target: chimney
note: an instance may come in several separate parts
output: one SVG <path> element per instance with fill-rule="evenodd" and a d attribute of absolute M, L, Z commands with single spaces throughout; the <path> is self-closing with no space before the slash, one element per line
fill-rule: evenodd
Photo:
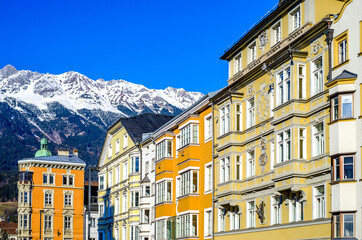
<path fill-rule="evenodd" d="M 78 158 L 78 150 L 77 149 L 73 149 L 73 155 L 77 156 Z"/>
<path fill-rule="evenodd" d="M 58 149 L 58 155 L 65 156 L 69 156 L 69 150 L 62 149 Z"/>

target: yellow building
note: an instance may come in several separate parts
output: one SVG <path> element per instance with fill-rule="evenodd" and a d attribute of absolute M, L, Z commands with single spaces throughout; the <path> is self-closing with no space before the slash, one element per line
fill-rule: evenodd
<path fill-rule="evenodd" d="M 79 240 L 83 239 L 84 178 L 85 162 L 78 158 L 78 151 L 73 151 L 72 155 L 66 150 L 59 150 L 58 156 L 52 156 L 49 150 L 47 150 L 47 138 L 41 139 L 41 148 L 36 154 L 34 158 L 27 158 L 18 161 L 19 174 L 18 185 L 18 239 L 24 240 L 37 239 L 70 239 Z"/>
<path fill-rule="evenodd" d="M 329 156 L 329 125 L 330 121 L 328 91 L 326 84 L 331 73 L 329 66 L 330 41 L 332 32 L 329 28 L 332 21 L 329 17 L 341 10 L 344 2 L 335 0 L 283 0 L 220 57 L 229 62 L 229 73 L 228 86 L 212 98 L 214 105 L 215 142 L 213 151 L 214 155 L 215 194 L 214 219 L 214 239 L 221 239 L 331 239 L 331 160 Z"/>
<path fill-rule="evenodd" d="M 150 180 L 155 186 L 155 199 L 154 203 L 155 213 L 155 233 L 154 235 L 156 240 L 169 239 L 209 239 L 212 235 L 212 141 L 212 114 L 210 101 L 210 95 L 206 95 L 189 108 L 166 124 L 155 131 L 152 135 L 156 146 L 154 165 L 155 169 L 154 179 Z"/>
<path fill-rule="evenodd" d="M 121 118 L 108 129 L 106 138 L 104 142 L 100 158 L 98 164 L 98 174 L 99 182 L 98 201 L 100 214 L 98 224 L 99 240 L 121 239 L 139 240 L 140 208 L 140 199 L 142 192 L 140 192 L 140 143 L 142 139 L 142 134 L 152 132 L 172 118 L 171 116 L 167 116 L 154 114 L 142 114 L 137 116 L 128 118 Z"/>

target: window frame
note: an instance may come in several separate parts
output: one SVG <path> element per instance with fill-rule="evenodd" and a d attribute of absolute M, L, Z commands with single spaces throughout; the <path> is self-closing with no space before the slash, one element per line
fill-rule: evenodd
<path fill-rule="evenodd" d="M 276 106 L 279 106 L 284 104 L 288 102 L 292 99 L 292 81 L 293 83 L 292 74 L 292 69 L 290 65 L 288 65 L 276 73 L 276 81 L 277 89 L 276 94 L 277 98 L 277 102 Z"/>
<path fill-rule="evenodd" d="M 255 126 L 256 122 L 255 121 L 255 98 L 253 97 L 247 100 L 247 118 L 247 128 L 251 128 L 251 127 Z"/>
<path fill-rule="evenodd" d="M 313 157 L 319 156 L 325 154 L 325 125 L 323 121 L 312 126 L 312 139 L 313 153 Z M 322 126 L 322 130 L 320 132 L 318 129 L 319 126 Z"/>
<path fill-rule="evenodd" d="M 243 131 L 243 125 L 242 127 L 243 122 L 242 107 L 243 106 L 241 102 L 236 102 L 235 105 L 235 131 Z"/>
<path fill-rule="evenodd" d="M 302 21 L 302 19 L 301 8 L 299 4 L 298 6 L 294 8 L 294 9 L 289 12 L 289 16 L 290 22 L 289 20 L 290 26 L 290 33 L 292 33 L 301 27 Z M 295 18 L 297 14 L 297 24 L 296 23 Z M 295 25 L 299 25 L 297 26 Z"/>
<path fill-rule="evenodd" d="M 314 219 L 326 218 L 326 199 L 327 201 L 326 194 L 326 185 L 324 184 L 320 185 L 317 185 L 313 187 L 313 210 L 314 208 L 313 215 Z M 320 188 L 323 187 L 323 194 L 320 194 L 320 191 L 317 189 Z"/>
<path fill-rule="evenodd" d="M 173 146 L 172 148 L 173 143 L 172 139 L 170 139 L 166 138 L 156 144 L 156 159 L 157 161 L 162 159 L 164 158 L 168 158 L 173 156 Z"/>
<path fill-rule="evenodd" d="M 253 62 L 258 58 L 257 55 L 257 41 L 255 40 L 253 41 L 249 44 L 247 48 L 248 56 L 248 64 L 252 63 Z"/>
<path fill-rule="evenodd" d="M 240 53 L 236 55 L 233 59 L 233 75 L 237 74 L 238 73 L 242 70 L 242 54 L 240 51 Z"/>
<path fill-rule="evenodd" d="M 200 185 L 199 182 L 199 170 L 188 170 L 181 173 L 180 174 L 177 178 L 179 179 L 179 192 L 178 197 L 181 197 L 193 194 L 198 194 L 199 192 Z M 195 173 L 197 178 L 196 183 L 196 190 L 195 192 L 194 185 L 195 187 L 194 180 L 195 174 L 194 176 Z"/>
<path fill-rule="evenodd" d="M 311 72 L 311 96 L 317 95 L 318 93 L 323 92 L 324 88 L 324 59 L 323 55 L 320 55 L 316 57 L 310 62 L 312 63 Z M 320 61 L 321 63 L 320 67 L 318 67 L 317 62 Z M 317 75 L 319 77 L 316 77 L 316 73 Z"/>
<path fill-rule="evenodd" d="M 281 20 L 278 21 L 272 25 L 271 29 L 272 31 L 272 46 L 273 46 L 280 42 L 282 38 L 282 35 Z M 276 30 L 279 29 L 279 31 Z"/>
<path fill-rule="evenodd" d="M 344 239 L 345 237 L 349 239 L 355 237 L 356 233 L 356 214 L 352 212 L 341 212 L 337 214 L 333 214 L 332 221 L 332 239 Z M 352 215 L 353 217 L 353 236 L 344 236 L 345 234 L 345 223 L 344 221 L 345 215 Z M 336 218 L 339 217 L 339 231 L 341 236 L 336 236 Z"/>
<path fill-rule="evenodd" d="M 349 119 L 354 118 L 354 93 L 352 92 L 342 92 L 344 93 L 339 93 L 334 95 L 330 97 L 331 107 L 330 105 L 331 111 L 330 110 L 331 115 L 330 116 L 331 122 L 336 121 L 342 119 Z M 352 100 L 351 101 L 351 116 L 344 117 L 343 114 L 343 112 L 344 106 L 342 101 L 344 96 L 349 96 L 347 95 L 351 95 Z M 337 98 L 337 104 L 335 103 L 336 101 Z M 337 111 L 337 116 L 336 113 L 336 109 Z"/>
<path fill-rule="evenodd" d="M 279 196 L 271 196 L 271 223 L 272 225 L 277 224 L 281 224 L 282 210 L 281 206 L 282 204 L 282 197 L 281 195 Z M 275 200 L 278 198 L 279 198 L 279 200 Z"/>
<path fill-rule="evenodd" d="M 205 189 L 205 193 L 208 193 L 212 191 L 212 163 L 207 163 L 209 164 L 205 164 L 205 185 L 204 183 Z"/>
<path fill-rule="evenodd" d="M 353 154 L 344 154 L 342 155 L 332 156 L 332 162 L 333 166 L 332 173 L 332 180 L 333 182 L 350 181 L 354 181 L 356 176 L 355 175 L 355 155 Z M 353 161 L 353 177 L 351 178 L 345 178 L 344 176 L 345 164 L 344 162 L 346 157 L 352 157 Z M 337 159 L 339 160 L 338 169 L 339 175 L 339 179 L 336 179 L 336 169 L 337 165 L 335 160 Z M 341 160 L 343 157 L 343 165 Z M 343 179 L 342 177 L 343 175 Z"/>
<path fill-rule="evenodd" d="M 213 133 L 213 129 L 212 131 L 213 126 L 212 121 L 212 115 L 211 113 L 207 115 L 206 115 L 204 119 L 204 141 L 205 143 L 211 140 L 213 136 L 212 137 Z"/>
<path fill-rule="evenodd" d="M 199 124 L 197 123 L 190 123 L 180 128 L 180 145 L 178 150 L 190 144 L 199 144 Z M 195 134 L 195 126 L 196 128 L 196 137 Z M 196 140 L 196 141 L 193 140 L 197 139 Z"/>
<path fill-rule="evenodd" d="M 255 214 L 256 212 L 255 207 L 256 209 L 255 200 L 252 201 L 248 201 L 247 204 L 247 228 L 255 228 L 256 224 L 256 219 Z"/>
<path fill-rule="evenodd" d="M 220 125 L 220 136 L 221 136 L 230 132 L 230 105 L 229 103 L 224 105 L 219 109 Z"/>
<path fill-rule="evenodd" d="M 292 150 L 291 141 L 293 138 L 291 129 L 287 129 L 282 131 L 277 134 L 277 159 L 277 164 L 288 161 L 288 160 L 292 159 Z M 289 133 L 289 138 L 288 135 L 288 131 Z"/>
<path fill-rule="evenodd" d="M 247 178 L 253 177 L 256 175 L 255 156 L 255 150 L 251 150 L 246 153 L 247 155 Z"/>
<path fill-rule="evenodd" d="M 220 159 L 220 183 L 224 183 L 230 181 L 230 156 L 227 156 Z"/>

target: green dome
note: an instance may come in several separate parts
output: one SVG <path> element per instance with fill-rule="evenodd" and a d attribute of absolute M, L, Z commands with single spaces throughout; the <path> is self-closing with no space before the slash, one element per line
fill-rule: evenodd
<path fill-rule="evenodd" d="M 52 156 L 51 152 L 47 149 L 48 142 L 46 138 L 42 138 L 41 141 L 41 149 L 36 152 L 35 157 L 39 157 Z"/>

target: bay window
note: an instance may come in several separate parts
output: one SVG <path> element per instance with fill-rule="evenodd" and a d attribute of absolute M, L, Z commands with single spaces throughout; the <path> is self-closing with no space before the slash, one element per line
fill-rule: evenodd
<path fill-rule="evenodd" d="M 167 201 L 172 201 L 172 182 L 168 181 L 164 181 L 162 182 L 157 184 L 157 188 L 156 203 L 159 203 Z"/>
<path fill-rule="evenodd" d="M 225 157 L 220 160 L 220 183 L 222 183 L 226 182 L 230 180 L 230 157 Z"/>
<path fill-rule="evenodd" d="M 313 156 L 317 156 L 323 154 L 324 154 L 324 125 L 325 124 L 321 123 L 314 126 L 313 127 Z"/>
<path fill-rule="evenodd" d="M 354 180 L 354 156 L 352 155 L 341 155 L 343 156 L 334 157 L 333 160 L 333 180 L 336 181 L 350 180 Z"/>
<path fill-rule="evenodd" d="M 131 173 L 135 173 L 139 172 L 139 157 L 137 156 L 133 156 L 135 157 L 131 157 Z"/>
<path fill-rule="evenodd" d="M 326 216 L 325 211 L 326 213 L 325 195 L 325 188 L 323 184 L 322 186 L 318 186 L 314 188 L 314 210 L 315 208 L 314 217 L 317 218 L 325 218 Z"/>
<path fill-rule="evenodd" d="M 355 227 L 354 225 L 355 217 L 353 213 L 339 213 L 341 214 L 334 215 L 333 218 L 333 239 L 337 238 L 338 239 L 345 238 L 352 239 L 355 235 Z"/>
<path fill-rule="evenodd" d="M 229 132 L 230 130 L 230 105 L 228 105 L 226 106 L 221 108 L 220 111 L 220 135 L 222 135 Z"/>
<path fill-rule="evenodd" d="M 331 119 L 332 121 L 345 118 L 352 118 L 353 116 L 353 94 L 349 93 L 350 94 L 340 94 L 336 96 L 331 99 L 331 106 L 332 104 L 331 111 Z"/>
<path fill-rule="evenodd" d="M 277 104 L 280 105 L 290 100 L 291 98 L 291 76 L 290 67 L 288 67 L 277 74 L 277 80 L 276 78 L 277 86 Z"/>
<path fill-rule="evenodd" d="M 194 143 L 198 143 L 198 124 L 190 124 L 181 129 L 180 143 L 180 147 L 186 146 L 187 144 Z"/>
<path fill-rule="evenodd" d="M 183 173 L 182 173 L 180 177 L 180 196 L 181 196 L 193 193 L 197 193 L 198 191 L 198 171 L 188 171 Z"/>
<path fill-rule="evenodd" d="M 278 159 L 278 163 L 280 163 L 290 159 L 291 157 L 291 131 L 289 130 L 287 130 L 277 135 L 278 146 L 277 151 L 278 149 L 278 155 L 277 153 Z"/>
<path fill-rule="evenodd" d="M 313 68 L 312 75 L 312 95 L 314 95 L 323 91 L 323 68 L 322 57 L 319 57 L 317 60 L 313 61 L 312 68 Z"/>
<path fill-rule="evenodd" d="M 251 98 L 251 99 L 247 101 L 247 126 L 248 128 L 254 126 L 255 124 L 255 105 L 254 98 Z"/>
<path fill-rule="evenodd" d="M 139 192 L 137 191 L 132 191 L 131 194 L 131 207 L 138 207 L 139 205 Z"/>
<path fill-rule="evenodd" d="M 251 177 L 255 175 L 255 152 L 253 151 L 251 151 L 247 153 L 247 177 Z"/>
<path fill-rule="evenodd" d="M 185 214 L 187 215 L 182 215 L 177 217 L 177 225 L 179 225 L 179 227 L 176 238 L 183 238 L 193 236 L 198 236 L 198 215 L 194 214 Z"/>
<path fill-rule="evenodd" d="M 157 160 L 167 157 L 172 157 L 172 140 L 164 140 L 157 144 L 156 148 L 157 156 Z"/>

